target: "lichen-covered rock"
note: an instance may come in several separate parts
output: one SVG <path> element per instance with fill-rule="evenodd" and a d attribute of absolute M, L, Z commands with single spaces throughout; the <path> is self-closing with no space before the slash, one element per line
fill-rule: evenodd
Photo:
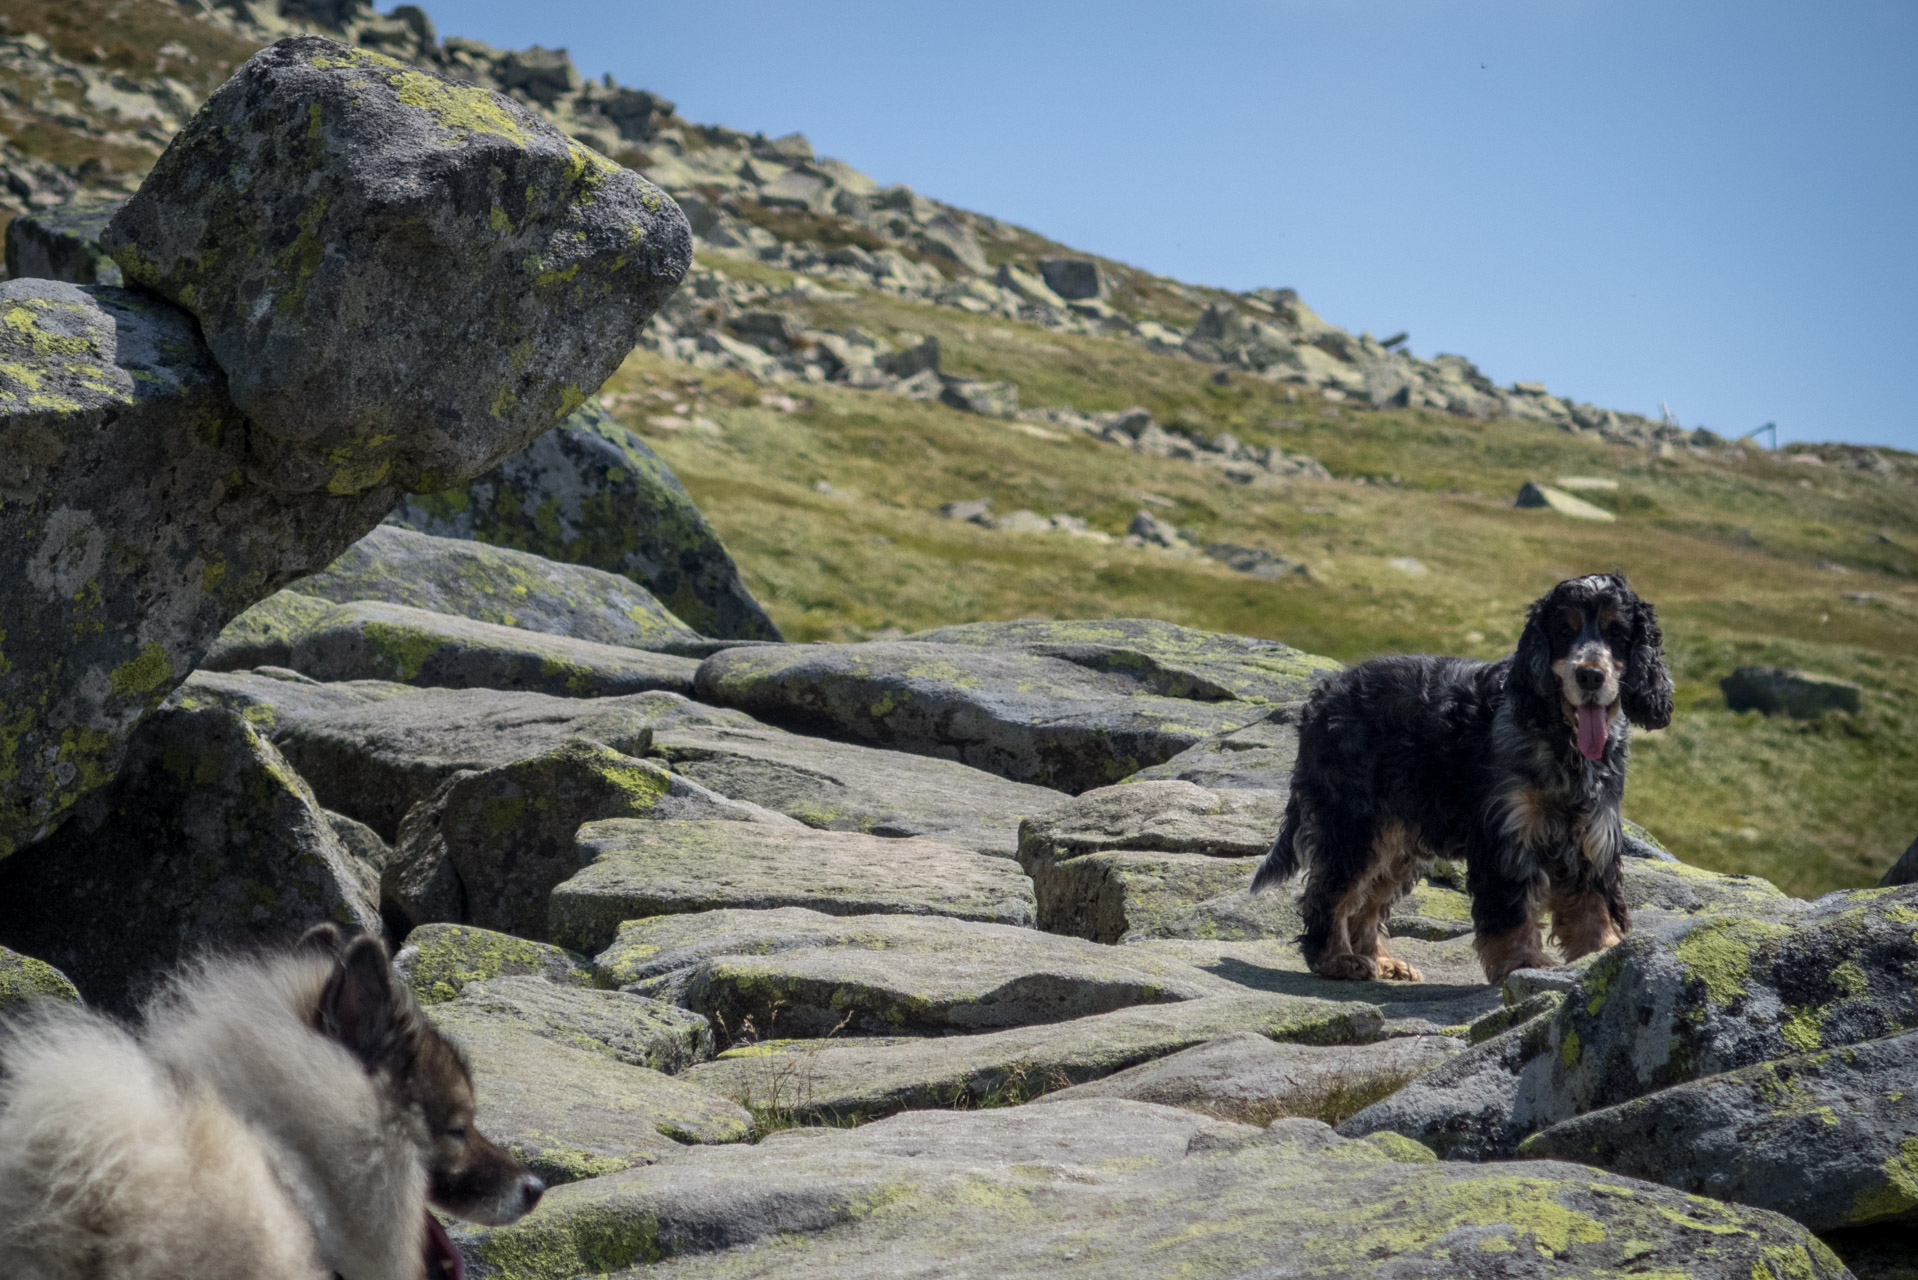
<path fill-rule="evenodd" d="M 668 998 L 712 1018 L 726 1038 L 820 1037 L 842 1032 L 856 1036 L 972 1032 L 1072 1019 L 1134 1005 L 1200 998 L 1231 990 L 1229 983 L 1176 961 L 1015 927 L 946 918 L 891 915 L 831 916 L 801 908 L 759 912 L 734 910 L 630 921 L 599 959 L 606 978 L 627 990 Z"/>
<path fill-rule="evenodd" d="M 542 1037 L 627 1063 L 670 1074 L 714 1057 L 714 1035 L 707 1018 L 676 1005 L 634 994 L 552 982 L 536 976 L 510 976 L 469 982 L 451 1003 L 438 1006 L 456 1014 L 471 1013 L 506 1018 Z"/>
<path fill-rule="evenodd" d="M 200 671 L 225 672 L 268 666 L 285 669 L 291 660 L 293 644 L 312 623 L 332 612 L 334 602 L 288 588 L 280 591 L 253 605 L 229 622 L 219 633 L 200 661 Z"/>
<path fill-rule="evenodd" d="M 302 718 L 324 715 L 351 707 L 360 707 L 422 692 L 414 687 L 382 681 L 321 682 L 285 668 L 266 667 L 234 672 L 195 671 L 162 704 L 164 708 L 197 710 L 222 707 L 237 713 L 268 735 Z"/>
<path fill-rule="evenodd" d="M 1276 641 L 1199 630 L 1153 619 L 1103 619 L 1095 620 L 984 622 L 938 628 L 906 637 L 912 641 L 994 649 L 1015 648 L 1041 656 L 1059 658 L 1093 670 L 1126 674 L 1157 695 L 1201 701 L 1242 700 L 1274 706 L 1303 700 L 1319 679 L 1342 666 L 1333 659 L 1306 653 Z"/>
<path fill-rule="evenodd" d="M 738 1056 L 693 1067 L 684 1077 L 759 1111 L 806 1122 L 842 1122 L 874 1118 L 909 1108 L 1001 1105 L 1020 1102 L 1074 1084 L 1100 1078 L 1228 1034 L 1251 1031 L 1276 1039 L 1319 1044 L 1361 1043 L 1376 1038 L 1382 1020 L 1375 1005 L 1255 992 L 1237 992 L 1178 1002 L 1140 1005 L 1072 1020 L 969 1035 L 934 1037 L 904 1044 L 827 1046 L 803 1055 Z"/>
<path fill-rule="evenodd" d="M 1283 1043 L 1255 1033 L 1238 1033 L 1045 1096 L 1047 1104 L 1084 1098 L 1124 1099 L 1183 1107 L 1220 1119 L 1263 1126 L 1278 1117 L 1300 1117 L 1335 1123 L 1461 1051 L 1462 1042 L 1445 1036 L 1396 1037 L 1365 1045 L 1330 1046 Z"/>
<path fill-rule="evenodd" d="M 1030 883 L 1011 862 L 925 839 L 891 839 L 852 833 L 734 822 L 611 820 L 585 824 L 577 833 L 579 872 L 551 891 L 548 938 L 561 945 L 592 952 L 610 945 L 622 922 L 643 917 L 737 908 L 760 909 L 794 906 L 840 915 L 892 914 L 935 915 L 996 923 L 1031 925 L 1034 911 Z"/>
<path fill-rule="evenodd" d="M 1528 1138 L 1519 1150 L 1522 1157 L 1576 1160 L 1718 1199 L 1777 1210 L 1817 1231 L 1918 1217 L 1918 1034 L 1910 1033 L 1811 1054 L 1796 1055 L 1697 1080 L 1560 1123 Z"/>
<path fill-rule="evenodd" d="M 226 396 L 225 381 L 185 312 L 128 290 L 15 279 L 0 285 L 0 541 L 0 772 L 0 859 L 53 831 L 78 799 L 113 778 L 129 733 L 187 675 L 222 626 L 256 600 L 328 561 L 379 518 L 393 491 L 349 497 L 277 494 L 255 482 L 248 446 L 250 429 Z"/>
<path fill-rule="evenodd" d="M 689 819 L 760 822 L 804 830 L 794 819 L 716 795 L 658 765 L 582 738 L 537 755 L 484 771 L 461 771 L 402 820 L 392 873 L 383 882 L 383 902 L 414 924 L 447 919 L 531 938 L 543 938 L 547 927 L 549 892 L 581 869 L 574 838 L 582 823 L 613 818 Z"/>
<path fill-rule="evenodd" d="M 432 536 L 384 524 L 353 545 L 327 568 L 297 584 L 299 592 L 339 604 L 360 600 L 384 601 L 500 625 L 622 647 L 701 657 L 723 646 L 692 631 L 643 588 L 624 576 L 588 567 L 554 562 L 533 554 L 472 541 Z"/>
<path fill-rule="evenodd" d="M 589 1049 L 557 1039 L 548 1011 L 463 995 L 426 1010 L 432 1022 L 460 1046 L 472 1068 L 478 1108 L 489 1136 L 552 1184 L 596 1177 L 680 1154 L 688 1143 L 740 1141 L 747 1136 L 752 1117 L 732 1102 L 686 1081 L 620 1060 L 592 1037 Z"/>
<path fill-rule="evenodd" d="M 1836 1280 L 1848 1274 L 1833 1253 L 1801 1226 L 1766 1210 L 1719 1204 L 1651 1184 L 1554 1161 L 1531 1161 L 1492 1168 L 1438 1164 L 1403 1140 L 1345 1141 L 1314 1120 L 1284 1120 L 1264 1130 L 1143 1103 L 1099 1099 L 951 1114 L 917 1113 L 858 1128 L 784 1131 L 752 1146 L 702 1149 L 674 1161 L 554 1190 L 528 1218 L 506 1228 L 455 1228 L 475 1280 L 547 1280 L 609 1272 L 671 1258 L 675 1280 L 871 1280 L 944 1275 L 1149 1280 L 1405 1280 L 1424 1276 L 1606 1278 L 1630 1275 L 1716 1280 Z"/>
<path fill-rule="evenodd" d="M 326 805 L 366 823 L 388 840 L 396 839 L 401 819 L 449 778 L 462 770 L 486 770 L 553 750 L 575 736 L 633 756 L 647 755 L 655 721 L 690 704 L 670 694 L 640 694 L 622 698 L 580 699 L 496 690 L 411 689 L 385 706 L 358 699 L 334 709 L 279 715 L 274 740 Z M 383 687 L 374 682 L 318 685 L 326 691 Z M 195 676 L 195 687 L 236 680 L 236 676 Z"/>
<path fill-rule="evenodd" d="M 1213 789 L 1262 789 L 1288 794 L 1298 749 L 1297 705 L 1287 704 L 1274 709 L 1265 718 L 1199 743 L 1164 762 L 1142 770 L 1123 780 L 1128 783 L 1158 780 L 1180 780 Z"/>
<path fill-rule="evenodd" d="M 590 964 L 583 956 L 546 944 L 467 925 L 431 922 L 407 932 L 402 949 L 394 956 L 394 969 L 422 1004 L 436 1004 L 455 998 L 468 984 L 509 977 L 534 977 L 559 985 L 592 986 L 595 982 Z"/>
<path fill-rule="evenodd" d="M 958 762 L 789 733 L 757 722 L 743 713 L 687 704 L 698 712 L 659 726 L 652 749 L 677 772 L 725 795 L 793 816 L 811 827 L 888 836 L 920 836 L 1007 858 L 1014 856 L 1021 820 L 1056 808 L 1063 799 L 1057 791 L 1009 780 Z"/>
<path fill-rule="evenodd" d="M 644 323 L 677 285 L 690 262 L 690 231 L 675 204 L 643 179 L 582 146 L 512 99 L 316 36 L 293 36 L 257 53 L 202 105 L 101 236 L 128 279 L 192 311 L 253 427 L 253 460 L 283 490 L 358 493 L 377 488 L 439 490 L 483 472 L 533 440 L 591 395 L 632 348 Z"/>
<path fill-rule="evenodd" d="M 245 719 L 222 709 L 161 711 L 148 719 L 129 747 L 124 770 L 112 786 L 90 796 L 73 819 L 52 837 L 0 864 L 0 941 L 47 960 L 69 975 L 90 1002 L 123 1010 L 168 969 L 203 947 L 284 942 L 323 919 L 377 933 L 373 870 L 355 861 L 337 838 L 313 794 L 266 739 Z"/>
<path fill-rule="evenodd" d="M 870 741 L 898 750 L 952 759 L 1013 780 L 1044 785 L 1073 794 L 1107 784 L 1265 714 L 1261 704 L 1230 698 L 1202 701 L 1162 694 L 1159 669 L 1080 662 L 1019 649 L 917 641 L 751 647 L 724 651 L 701 664 L 695 683 L 698 698 L 813 732 Z"/>
<path fill-rule="evenodd" d="M 0 1017 L 31 1002 L 50 999 L 77 1002 L 80 998 L 78 989 L 63 973 L 43 961 L 0 947 Z"/>
<path fill-rule="evenodd" d="M 1162 780 L 1130 783 L 1085 792 L 1046 815 L 1027 820 L 1020 828 L 1019 861 L 1030 872 L 1045 864 L 1105 850 L 1146 850 L 1229 858 L 1259 857 L 1268 851 L 1281 823 L 1285 801 L 1283 792 L 1239 789 L 1212 790 L 1182 781 Z"/>
<path fill-rule="evenodd" d="M 1039 864 L 1032 873 L 1040 928 L 1102 943 L 1134 942 L 1144 938 L 1295 939 L 1304 928 L 1299 908 L 1293 895 L 1277 891 L 1253 896 L 1248 890 L 1259 858 L 1214 858 L 1205 855 L 1116 850 Z"/>
<path fill-rule="evenodd" d="M 1349 1134 L 1391 1127 L 1458 1159 L 1509 1155 L 1528 1134 L 1583 1114 L 1698 1079 L 1774 1059 L 1878 1039 L 1918 1026 L 1918 993 L 1909 976 L 1918 969 L 1918 888 L 1837 893 L 1785 919 L 1704 912 L 1639 927 L 1619 945 L 1586 962 L 1555 1016 L 1534 1020 L 1487 1041 L 1341 1126 Z"/>
<path fill-rule="evenodd" d="M 358 601 L 335 606 L 295 634 L 287 666 L 324 681 L 379 679 L 438 687 L 518 690 L 576 697 L 609 697 L 652 690 L 689 693 L 698 664 L 692 659 L 532 631 L 377 601 Z"/>
<path fill-rule="evenodd" d="M 677 478 L 642 439 L 621 425 L 595 400 L 589 400 L 552 430 L 467 485 L 442 492 L 409 496 L 389 515 L 388 522 L 431 534 L 518 549 L 557 562 L 590 566 L 625 576 L 651 593 L 672 614 L 704 635 L 729 639 L 779 641 L 782 635 L 744 584 L 738 568 Z"/>
<path fill-rule="evenodd" d="M 5 236 L 5 265 L 9 279 L 31 278 L 81 284 L 122 285 L 122 272 L 101 247 L 98 239 L 107 222 L 125 202 L 118 198 L 80 197 L 43 211 L 29 211 L 13 218 L 7 225 Z"/>

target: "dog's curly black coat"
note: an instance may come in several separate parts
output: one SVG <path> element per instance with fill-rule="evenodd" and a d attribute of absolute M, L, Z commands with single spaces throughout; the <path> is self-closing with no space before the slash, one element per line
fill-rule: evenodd
<path fill-rule="evenodd" d="M 1305 871 L 1303 952 L 1312 969 L 1331 978 L 1419 978 L 1417 971 L 1386 953 L 1388 910 L 1436 857 L 1464 860 L 1479 954 L 1490 982 L 1516 969 L 1551 964 L 1540 939 L 1540 911 L 1550 909 L 1553 935 L 1568 960 L 1612 944 L 1631 926 L 1621 892 L 1622 812 L 1630 724 L 1657 729 L 1670 723 L 1673 696 L 1654 610 L 1618 574 L 1567 579 L 1533 604 L 1515 653 L 1496 662 L 1432 656 L 1383 657 L 1359 664 L 1321 683 L 1305 709 L 1283 827 L 1252 882 L 1255 892 Z"/>

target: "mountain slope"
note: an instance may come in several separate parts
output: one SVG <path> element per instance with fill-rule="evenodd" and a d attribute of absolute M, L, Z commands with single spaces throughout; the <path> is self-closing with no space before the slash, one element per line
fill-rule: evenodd
<path fill-rule="evenodd" d="M 1416 361 L 1402 347 L 1327 326 L 1287 290 L 1230 295 L 1073 252 L 1032 232 L 875 183 L 804 144 L 688 123 L 655 94 L 581 79 L 562 53 L 439 41 L 418 9 L 381 17 L 347 3 L 253 4 L 198 15 L 168 0 L 15 0 L 0 47 L 1 181 L 16 213 L 74 193 L 127 191 L 197 99 L 257 45 L 294 25 L 319 26 L 537 103 L 578 138 L 659 180 L 683 202 L 702 239 L 696 271 L 602 398 L 667 457 L 718 527 L 775 619 L 791 638 L 854 638 L 980 618 L 1133 614 L 1276 638 L 1345 659 L 1415 648 L 1493 656 L 1510 649 L 1527 603 L 1562 575 L 1619 566 L 1660 606 L 1681 690 L 1672 729 L 1641 737 L 1627 810 L 1697 865 L 1762 873 L 1798 895 L 1873 881 L 1918 828 L 1918 457 L 1833 444 L 1775 453 L 1485 380 L 1461 356 Z M 1798 666 L 1861 684 L 1863 711 L 1804 723 L 1729 712 L 1716 681 L 1748 662 Z M 1523 482 L 1609 481 L 1575 495 L 1614 517 L 1609 523 L 1511 505 Z M 940 505 L 984 499 L 977 521 L 938 515 Z"/>

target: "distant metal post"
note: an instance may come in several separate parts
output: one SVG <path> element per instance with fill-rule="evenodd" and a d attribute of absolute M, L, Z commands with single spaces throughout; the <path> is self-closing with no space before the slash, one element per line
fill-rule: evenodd
<path fill-rule="evenodd" d="M 1742 435 L 1739 439 L 1754 439 L 1762 433 L 1770 433 L 1770 443 L 1768 447 L 1775 452 L 1777 448 L 1777 428 L 1775 422 L 1768 422 Z"/>

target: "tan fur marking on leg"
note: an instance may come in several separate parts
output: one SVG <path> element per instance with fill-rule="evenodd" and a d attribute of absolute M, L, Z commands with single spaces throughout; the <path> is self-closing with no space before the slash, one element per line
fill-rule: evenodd
<path fill-rule="evenodd" d="M 1550 839 L 1552 820 L 1552 808 L 1541 793 L 1530 787 L 1515 787 L 1505 793 L 1504 833 L 1509 840 L 1523 847 L 1536 848 L 1547 843 Z"/>
<path fill-rule="evenodd" d="M 1477 937 L 1474 945 L 1489 984 L 1497 985 L 1513 972 L 1521 968 L 1551 967 L 1552 963 L 1542 944 L 1538 920 L 1531 918 L 1521 925 L 1503 934 Z"/>
<path fill-rule="evenodd" d="M 1623 936 L 1612 919 L 1603 894 L 1594 891 L 1582 893 L 1553 893 L 1548 900 L 1552 919 L 1551 938 L 1567 962 L 1617 944 Z"/>

